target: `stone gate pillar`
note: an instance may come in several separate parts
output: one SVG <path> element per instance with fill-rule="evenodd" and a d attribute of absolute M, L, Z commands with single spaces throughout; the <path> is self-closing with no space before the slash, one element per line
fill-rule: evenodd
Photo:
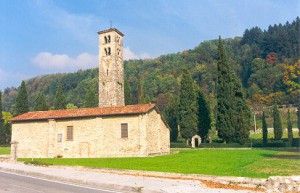
<path fill-rule="evenodd" d="M 14 141 L 12 142 L 11 143 L 11 161 L 16 161 L 17 160 L 17 156 L 18 144 L 20 142 Z"/>

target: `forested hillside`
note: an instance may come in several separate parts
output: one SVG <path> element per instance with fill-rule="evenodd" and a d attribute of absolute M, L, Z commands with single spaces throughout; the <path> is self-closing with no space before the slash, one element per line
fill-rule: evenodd
<path fill-rule="evenodd" d="M 291 104 L 295 104 L 298 97 L 296 91 L 290 88 L 288 81 L 299 81 L 299 77 L 288 77 L 289 69 L 299 68 L 300 64 L 300 20 L 298 16 L 292 23 L 281 24 L 271 26 L 265 31 L 257 27 L 245 30 L 243 37 L 238 37 L 224 40 L 224 47 L 234 69 L 241 79 L 246 92 L 248 101 L 251 106 L 256 109 L 276 103 L 280 105 Z M 179 53 L 164 55 L 154 59 L 138 60 L 130 60 L 124 62 L 125 70 L 125 80 L 128 84 L 130 90 L 132 103 L 137 103 L 138 89 L 138 79 L 143 89 L 145 102 L 155 102 L 162 111 L 166 111 L 169 106 L 175 104 L 180 90 L 181 73 L 183 69 L 188 69 L 199 86 L 202 87 L 210 102 L 210 107 L 214 112 L 216 104 L 215 96 L 217 77 L 217 50 L 218 40 L 211 40 L 205 41 L 195 48 L 190 50 L 186 50 Z M 34 101 L 38 93 L 41 92 L 46 96 L 48 106 L 52 107 L 57 86 L 61 83 L 66 99 L 67 103 L 72 103 L 78 107 L 84 107 L 84 97 L 91 86 L 98 91 L 98 69 L 90 69 L 88 70 L 80 70 L 74 73 L 59 74 L 47 75 L 33 78 L 26 81 L 26 85 L 29 96 L 30 109 L 32 110 L 34 106 Z M 14 109 L 17 92 L 17 88 L 6 88 L 3 93 L 3 110 L 8 111 L 14 114 Z"/>

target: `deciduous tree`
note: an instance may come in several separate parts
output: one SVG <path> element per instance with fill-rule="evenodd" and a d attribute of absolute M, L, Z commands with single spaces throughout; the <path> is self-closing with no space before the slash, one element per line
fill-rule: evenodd
<path fill-rule="evenodd" d="M 94 87 L 91 86 L 88 90 L 85 96 L 84 107 L 89 108 L 93 107 L 97 107 L 98 105 L 98 101 L 97 94 L 94 88 Z"/>
<path fill-rule="evenodd" d="M 143 78 L 141 75 L 138 80 L 138 104 L 143 104 L 145 103 L 144 94 L 143 82 Z"/>
<path fill-rule="evenodd" d="M 131 89 L 130 84 L 126 79 L 124 82 L 124 93 L 125 101 L 125 105 L 130 105 L 132 104 L 131 93 Z"/>

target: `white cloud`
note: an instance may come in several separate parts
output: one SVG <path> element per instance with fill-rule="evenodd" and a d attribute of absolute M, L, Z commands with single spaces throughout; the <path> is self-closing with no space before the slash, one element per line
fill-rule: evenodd
<path fill-rule="evenodd" d="M 48 52 L 42 52 L 33 57 L 32 59 L 32 63 L 42 69 L 58 71 L 59 72 L 70 71 L 68 72 L 80 69 L 86 69 L 90 68 L 97 67 L 98 61 L 98 57 L 90 54 L 88 53 L 83 53 L 73 58 L 65 54 L 55 54 Z"/>
<path fill-rule="evenodd" d="M 79 41 L 83 44 L 87 44 L 93 41 L 95 36 L 96 36 L 97 26 L 99 26 L 99 23 L 102 23 L 102 19 L 90 14 L 79 14 L 71 13 L 64 9 L 58 6 L 52 1 L 34 1 L 33 5 L 36 9 L 36 13 L 39 13 L 40 17 L 42 18 L 43 22 L 54 28 L 58 30 L 58 32 L 67 34 L 71 36 Z"/>
<path fill-rule="evenodd" d="M 147 53 L 145 53 L 137 54 L 132 51 L 131 51 L 129 47 L 125 47 L 124 49 L 123 47 L 124 56 L 124 60 L 137 59 L 141 59 L 150 58 L 150 55 Z"/>

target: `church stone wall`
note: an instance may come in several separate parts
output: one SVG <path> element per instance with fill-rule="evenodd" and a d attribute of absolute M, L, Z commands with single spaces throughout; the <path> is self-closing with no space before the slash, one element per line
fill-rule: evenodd
<path fill-rule="evenodd" d="M 45 158 L 62 157 L 67 158 L 102 157 L 141 157 L 156 154 L 169 153 L 169 130 L 164 124 L 155 110 L 152 110 L 149 114 L 118 116 L 91 118 L 81 118 L 61 120 L 51 120 L 39 122 L 30 122 L 14 123 L 12 130 L 12 141 L 18 142 L 17 151 L 17 157 L 32 158 Z M 128 138 L 121 138 L 121 123 L 128 123 Z M 73 126 L 73 140 L 67 140 L 67 127 Z"/>
<path fill-rule="evenodd" d="M 41 157 L 45 157 L 48 153 L 48 148 L 46 148 L 48 145 L 48 134 L 49 136 L 48 127 L 49 125 L 47 121 L 46 121 L 41 122 L 21 123 L 15 123 L 13 124 L 12 135 L 12 142 L 17 142 L 17 157 L 25 157 L 30 158 Z"/>
<path fill-rule="evenodd" d="M 165 125 L 161 118 L 161 115 L 156 112 L 156 110 L 152 110 L 148 115 L 147 126 L 147 151 L 148 155 L 162 154 L 166 154 L 170 153 L 170 132 L 169 128 Z"/>

